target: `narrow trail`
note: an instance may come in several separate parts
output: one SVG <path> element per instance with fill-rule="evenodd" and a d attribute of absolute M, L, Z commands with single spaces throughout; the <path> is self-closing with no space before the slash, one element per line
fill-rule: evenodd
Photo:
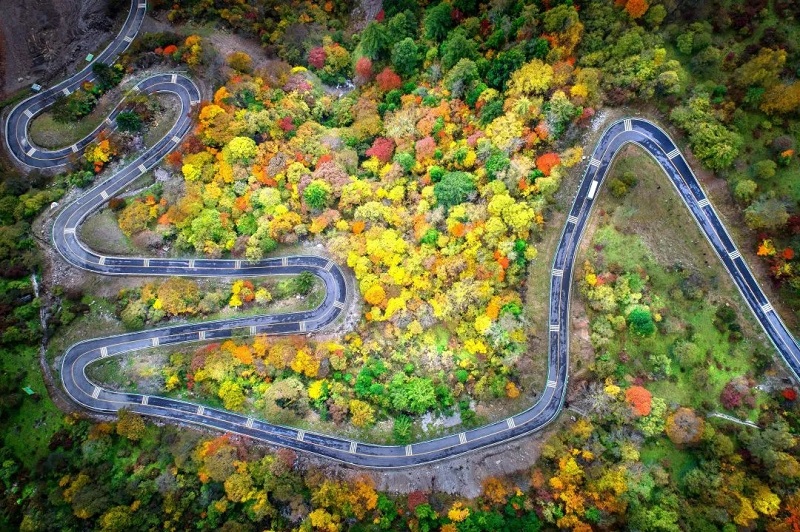
<path fill-rule="evenodd" d="M 585 171 L 556 249 L 550 280 L 548 371 L 546 387 L 535 404 L 512 417 L 456 434 L 403 446 L 385 446 L 359 442 L 278 425 L 220 409 L 162 397 L 105 390 L 88 379 L 85 367 L 100 359 L 159 346 L 224 339 L 245 334 L 308 334 L 319 331 L 338 319 L 348 302 L 348 286 L 340 267 L 325 258 L 310 256 L 279 257 L 255 261 L 227 259 L 174 259 L 105 256 L 89 249 L 79 240 L 77 227 L 93 212 L 152 167 L 177 146 L 191 128 L 190 110 L 201 100 L 195 82 L 181 73 L 164 73 L 141 79 L 134 89 L 145 93 L 172 93 L 180 99 L 181 114 L 169 132 L 133 162 L 62 209 L 53 224 L 52 243 L 66 261 L 82 269 L 103 275 L 139 275 L 211 277 L 293 275 L 308 271 L 320 278 L 326 286 L 325 300 L 314 310 L 269 316 L 259 316 L 175 326 L 83 341 L 70 347 L 62 359 L 61 380 L 67 395 L 82 408 L 107 413 L 127 408 L 145 415 L 218 429 L 368 468 L 401 468 L 433 462 L 506 442 L 540 430 L 559 417 L 568 385 L 570 309 L 570 293 L 576 253 L 597 193 L 617 154 L 628 144 L 639 145 L 659 163 L 730 275 L 747 304 L 796 378 L 800 370 L 800 348 L 768 301 L 673 140 L 654 123 L 634 117 L 611 123 L 598 141 Z M 63 166 L 97 136 L 102 128 L 111 126 L 118 110 L 113 111 L 103 126 L 71 147 L 50 152 L 31 144 L 27 133 L 31 119 L 55 102 L 61 94 L 69 94 L 92 76 L 91 65 L 57 85 L 27 99 L 12 110 L 5 125 L 7 148 L 20 163 L 37 169 Z M 120 34 L 95 60 L 110 63 L 135 38 L 148 5 L 142 0 L 132 0 L 131 11 Z"/>

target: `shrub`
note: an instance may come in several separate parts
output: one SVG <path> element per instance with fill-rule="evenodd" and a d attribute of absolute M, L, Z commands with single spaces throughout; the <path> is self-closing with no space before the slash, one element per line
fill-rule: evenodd
<path fill-rule="evenodd" d="M 117 115 L 116 120 L 117 126 L 121 131 L 132 132 L 139 132 L 142 128 L 143 122 L 141 116 L 134 111 L 122 111 Z"/>

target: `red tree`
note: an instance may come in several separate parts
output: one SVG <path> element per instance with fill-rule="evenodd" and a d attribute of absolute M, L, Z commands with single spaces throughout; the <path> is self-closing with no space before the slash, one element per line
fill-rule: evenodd
<path fill-rule="evenodd" d="M 395 145 L 393 140 L 385 137 L 378 137 L 374 142 L 371 148 L 366 151 L 366 156 L 376 156 L 382 163 L 386 163 L 390 161 L 394 150 Z"/>
<path fill-rule="evenodd" d="M 648 390 L 641 386 L 632 386 L 626 390 L 626 399 L 637 416 L 645 416 L 649 415 L 651 411 L 652 395 Z"/>
<path fill-rule="evenodd" d="M 308 63 L 316 69 L 320 69 L 324 67 L 326 59 L 326 52 L 322 47 L 318 47 L 310 50 L 308 57 Z"/>
<path fill-rule="evenodd" d="M 355 68 L 356 78 L 356 82 L 360 84 L 364 84 L 370 81 L 372 77 L 373 73 L 372 68 L 373 68 L 372 61 L 367 57 L 361 57 L 357 62 Z"/>
<path fill-rule="evenodd" d="M 625 9 L 631 17 L 635 19 L 640 17 L 644 15 L 650 6 L 646 0 L 628 0 L 625 6 Z"/>
<path fill-rule="evenodd" d="M 391 68 L 387 67 L 375 78 L 381 91 L 387 92 L 400 87 L 402 83 L 400 76 L 395 73 Z"/>
<path fill-rule="evenodd" d="M 540 156 L 536 159 L 536 164 L 537 168 L 545 174 L 545 176 L 549 176 L 553 167 L 557 165 L 561 162 L 558 154 L 550 152 L 552 153 L 547 153 Z"/>

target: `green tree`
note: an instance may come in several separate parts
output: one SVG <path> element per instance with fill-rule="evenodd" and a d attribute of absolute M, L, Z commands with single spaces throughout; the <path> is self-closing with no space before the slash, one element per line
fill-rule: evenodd
<path fill-rule="evenodd" d="M 96 76 L 97 83 L 100 88 L 104 92 L 114 87 L 120 83 L 124 76 L 124 69 L 119 65 L 111 66 L 101 62 L 97 62 L 92 65 L 93 74 Z"/>
<path fill-rule="evenodd" d="M 695 154 L 709 168 L 713 170 L 720 170 L 730 167 L 738 156 L 743 143 L 742 137 L 737 133 L 731 131 L 720 124 L 706 122 L 697 124 L 693 129 L 690 138 L 691 144 Z"/>
<path fill-rule="evenodd" d="M 754 196 L 757 190 L 757 185 L 754 181 L 747 179 L 742 179 L 736 183 L 734 191 L 736 198 L 742 201 L 747 202 L 751 200 Z"/>
<path fill-rule="evenodd" d="M 373 60 L 381 58 L 386 52 L 388 42 L 387 35 L 384 28 L 378 22 L 371 21 L 364 29 L 361 33 L 360 38 L 360 42 L 361 52 L 367 57 Z"/>
<path fill-rule="evenodd" d="M 447 35 L 453 23 L 451 15 L 451 7 L 449 3 L 445 2 L 441 2 L 435 6 L 428 8 L 425 15 L 423 22 L 425 37 L 437 42 L 441 42 Z"/>
<path fill-rule="evenodd" d="M 777 169 L 777 163 L 771 160 L 760 160 L 753 165 L 753 172 L 756 178 L 764 180 L 769 179 L 775 176 Z"/>
<path fill-rule="evenodd" d="M 478 58 L 477 47 L 477 43 L 473 40 L 466 37 L 463 31 L 453 31 L 445 42 L 441 45 L 440 50 L 443 68 L 449 70 L 454 66 L 462 59 L 469 59 L 474 61 Z"/>
<path fill-rule="evenodd" d="M 469 195 L 476 190 L 475 182 L 473 176 L 466 172 L 447 172 L 438 183 L 434 184 L 434 194 L 437 198 L 437 202 L 447 208 L 462 203 L 468 199 Z"/>
<path fill-rule="evenodd" d="M 405 77 L 412 75 L 415 71 L 418 63 L 418 47 L 412 38 L 408 37 L 398 42 L 392 47 L 391 60 L 396 72 Z"/>
<path fill-rule="evenodd" d="M 477 65 L 472 60 L 466 59 L 461 59 L 447 74 L 444 80 L 445 85 L 451 93 L 454 98 L 460 98 L 465 92 L 479 76 Z"/>
<path fill-rule="evenodd" d="M 644 336 L 650 336 L 657 330 L 651 312 L 647 307 L 641 305 L 637 305 L 628 313 L 627 320 L 632 330 L 637 334 Z"/>
<path fill-rule="evenodd" d="M 122 111 L 117 115 L 116 120 L 117 126 L 121 131 L 132 132 L 137 132 L 141 130 L 143 125 L 142 119 L 140 115 L 134 111 Z"/>
<path fill-rule="evenodd" d="M 307 205 L 313 209 L 320 210 L 327 206 L 332 190 L 330 185 L 326 182 L 320 179 L 312 181 L 303 192 L 303 196 Z"/>

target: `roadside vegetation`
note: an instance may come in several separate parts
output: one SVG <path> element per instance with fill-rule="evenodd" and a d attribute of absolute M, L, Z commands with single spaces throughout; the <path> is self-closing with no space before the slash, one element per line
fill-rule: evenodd
<path fill-rule="evenodd" d="M 529 322 L 523 309 L 528 270 L 548 272 L 551 258 L 539 254 L 560 210 L 554 199 L 567 173 L 579 171 L 584 149 L 579 140 L 604 106 L 660 111 L 704 168 L 727 180 L 734 218 L 781 290 L 783 307 L 794 313 L 800 306 L 797 271 L 800 69 L 796 12 L 789 0 L 679 2 L 638 0 L 389 2 L 362 26 L 349 19 L 354 2 L 156 0 L 148 4 L 163 22 L 204 24 L 204 31 L 232 31 L 255 38 L 275 60 L 264 64 L 240 51 L 221 58 L 201 35 L 166 32 L 140 35 L 115 65 L 98 66 L 101 79 L 62 99 L 49 116 L 77 135 L 91 124 L 98 98 L 128 75 L 151 69 L 188 69 L 213 88 L 197 112 L 197 126 L 162 167 L 174 177 L 129 197 L 110 198 L 105 219 L 116 224 L 130 248 L 201 257 L 262 258 L 296 245 L 320 245 L 353 271 L 363 305 L 354 331 L 342 338 L 245 338 L 148 354 L 101 362 L 91 370 L 104 381 L 152 390 L 285 423 L 395 443 L 423 438 L 423 419 L 456 417 L 465 425 L 482 423 L 488 405 L 526 407 L 531 396 L 532 338 L 543 324 Z M 405 495 L 378 493 L 371 477 L 315 466 L 288 449 L 269 452 L 243 439 L 151 423 L 130 411 L 100 422 L 63 414 L 48 397 L 38 362 L 42 336 L 52 337 L 44 360 L 51 365 L 72 341 L 103 333 L 260 310 L 269 299 L 312 303 L 322 292 L 297 278 L 277 281 L 246 280 L 210 287 L 185 279 L 151 281 L 108 298 L 52 285 L 37 299 L 30 276 L 43 270 L 31 223 L 70 188 L 85 188 L 148 143 L 169 120 L 153 99 L 132 99 L 117 122 L 120 132 L 97 138 L 66 173 L 52 178 L 3 169 L 0 195 L 0 431 L 1 528 L 28 530 L 398 530 L 459 532 L 544 529 L 673 531 L 754 529 L 780 532 L 800 529 L 797 395 L 759 331 L 666 181 L 646 158 L 633 152 L 620 159 L 595 212 L 598 224 L 574 277 L 588 317 L 590 356 L 573 381 L 571 420 L 548 440 L 536 465 L 514 477 L 486 479 L 479 499 L 418 491 Z M 755 428 L 707 416 L 715 411 L 757 424 Z M 38 318 L 46 305 L 47 330 Z"/>

